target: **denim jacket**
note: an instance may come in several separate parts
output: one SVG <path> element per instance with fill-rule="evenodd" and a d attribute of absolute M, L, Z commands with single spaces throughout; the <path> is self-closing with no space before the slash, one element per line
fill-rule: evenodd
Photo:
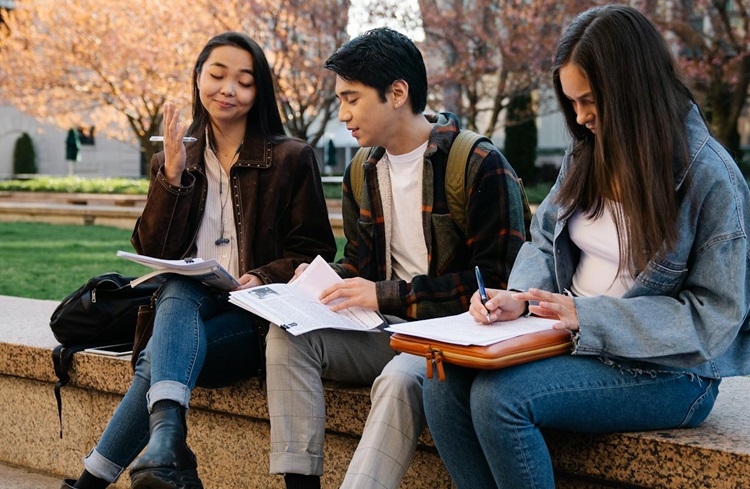
<path fill-rule="evenodd" d="M 731 157 L 709 133 L 695 105 L 686 117 L 690 162 L 676 177 L 675 184 L 682 196 L 678 211 L 678 238 L 675 249 L 665 256 L 652 259 L 637 277 L 628 292 L 621 298 L 602 296 L 574 298 L 580 329 L 574 354 L 651 363 L 669 370 L 680 369 L 711 378 L 750 374 L 750 281 L 748 231 L 750 227 L 750 193 L 746 182 Z M 562 293 L 570 287 L 580 253 L 570 238 L 567 224 L 553 200 L 569 165 L 574 164 L 569 153 L 565 155 L 558 180 L 535 214 L 531 227 L 532 241 L 521 249 L 509 279 L 509 289 L 526 290 L 531 287 Z"/>

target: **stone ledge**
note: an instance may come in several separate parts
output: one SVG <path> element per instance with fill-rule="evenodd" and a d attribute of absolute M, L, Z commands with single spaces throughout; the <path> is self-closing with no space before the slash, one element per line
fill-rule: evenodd
<path fill-rule="evenodd" d="M 0 322 L 0 392 L 0 438 L 6 442 L 0 445 L 0 460 L 67 477 L 75 476 L 81 469 L 80 459 L 93 447 L 133 377 L 129 360 L 80 352 L 75 355 L 71 371 L 71 385 L 62 389 L 64 438 L 60 440 L 53 386 L 56 379 L 52 368 L 51 351 L 57 344 L 47 323 L 58 302 L 0 296 L 4 317 Z M 199 459 L 201 477 L 209 488 L 283 487 L 282 477 L 268 475 L 269 426 L 265 390 L 260 388 L 257 379 L 250 380 L 222 389 L 195 389 L 191 402 L 190 419 L 190 443 Z M 362 431 L 369 408 L 369 388 L 349 387 L 328 382 L 326 386 L 327 422 L 324 487 L 331 488 L 339 486 Z M 450 486 L 450 480 L 432 445 L 431 438 L 426 434 L 421 438 L 422 445 L 401 487 L 420 489 Z M 114 488 L 129 488 L 129 480 L 125 475 Z"/>
<path fill-rule="evenodd" d="M 57 203 L 0 201 L 0 222 L 14 222 L 21 221 L 42 222 L 54 224 L 87 225 L 100 225 L 132 230 L 136 221 L 142 212 L 142 207 L 130 207 L 119 205 L 80 205 L 72 203 Z M 341 214 L 332 212 L 328 216 L 335 236 L 343 237 L 343 223 Z"/>
<path fill-rule="evenodd" d="M 91 205 L 62 204 L 30 202 L 0 202 L 0 221 L 7 222 L 23 221 L 42 222 L 57 224 L 90 225 L 97 225 L 110 226 L 125 229 L 133 229 L 134 225 L 143 210 L 135 207 Z"/>
<path fill-rule="evenodd" d="M 96 193 L 52 192 L 8 191 L 0 191 L 0 201 L 9 202 L 31 202 L 65 204 L 117 206 L 142 208 L 144 207 L 147 196 L 143 194 L 118 194 Z"/>
<path fill-rule="evenodd" d="M 58 302 L 0 296 L 0 307 L 4 312 L 0 325 L 0 429 L 0 460 L 60 475 L 73 476 L 80 470 L 80 458 L 93 446 L 130 382 L 132 374 L 128 360 L 83 353 L 76 355 L 72 373 L 72 386 L 63 389 L 64 440 L 59 439 L 56 407 L 52 387 L 54 381 L 50 353 L 57 343 L 46 323 Z M 750 414 L 750 378 L 741 377 L 723 380 L 716 406 L 704 425 L 694 429 L 599 435 L 578 435 L 556 432 L 545 433 L 558 474 L 558 488 L 601 489 L 620 487 L 665 489 L 700 488 L 736 489 L 750 487 Z M 281 487 L 280 478 L 268 475 L 268 417 L 265 394 L 254 379 L 227 388 L 195 390 L 190 411 L 190 442 L 199 456 L 201 476 L 210 488 Z M 338 487 L 362 429 L 369 407 L 369 389 L 327 384 L 326 473 L 323 480 L 324 487 Z M 407 488 L 450 487 L 449 479 L 427 435 L 422 437 L 423 446 L 401 487 Z M 127 476 L 115 488 L 128 488 Z"/>

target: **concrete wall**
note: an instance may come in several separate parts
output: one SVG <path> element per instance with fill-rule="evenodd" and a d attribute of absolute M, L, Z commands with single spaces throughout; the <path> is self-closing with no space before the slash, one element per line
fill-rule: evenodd
<path fill-rule="evenodd" d="M 69 175 L 69 165 L 65 158 L 65 144 L 67 130 L 40 121 L 10 106 L 0 106 L 0 179 L 13 178 L 13 153 L 17 139 L 25 132 L 29 134 L 33 142 L 36 153 L 36 164 L 39 174 L 48 175 Z M 135 145 L 96 136 L 95 145 L 81 145 L 81 160 L 73 165 L 73 174 L 88 177 L 102 176 L 109 177 L 140 177 L 139 169 L 140 153 L 139 148 Z"/>
<path fill-rule="evenodd" d="M 25 132 L 32 138 L 37 158 L 36 163 L 39 175 L 68 175 L 71 170 L 69 164 L 65 159 L 65 141 L 68 130 L 44 123 L 12 107 L 0 105 L 0 180 L 13 178 L 13 153 L 17 139 Z M 73 165 L 72 174 L 84 177 L 139 177 L 140 152 L 136 145 L 105 138 L 97 135 L 94 145 L 81 145 L 81 160 Z M 357 142 L 346 129 L 345 124 L 334 118 L 328 123 L 328 130 L 315 149 L 323 175 L 336 174 L 340 175 L 358 148 Z M 538 165 L 549 163 L 559 164 L 561 153 L 567 145 L 567 137 L 561 116 L 557 112 L 537 118 L 540 154 Z M 337 150 L 337 164 L 335 168 L 326 167 L 325 148 L 332 138 Z M 503 147 L 504 131 L 500 128 L 492 139 L 499 148 Z"/>

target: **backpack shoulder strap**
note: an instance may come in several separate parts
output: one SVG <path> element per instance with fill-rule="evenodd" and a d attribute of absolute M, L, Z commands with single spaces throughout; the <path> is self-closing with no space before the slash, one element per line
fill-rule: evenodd
<path fill-rule="evenodd" d="M 72 362 L 74 354 L 95 345 L 87 344 L 82 344 L 66 347 L 60 344 L 52 351 L 52 356 L 55 373 L 58 379 L 54 387 L 54 393 L 56 398 L 60 428 L 60 438 L 63 438 L 62 402 L 60 389 L 69 383 L 70 379 L 69 372 Z"/>
<path fill-rule="evenodd" d="M 466 233 L 466 204 L 468 200 L 468 191 L 482 161 L 480 158 L 472 158 L 472 152 L 476 145 L 481 142 L 486 141 L 492 144 L 489 138 L 468 130 L 461 130 L 454 140 L 449 153 L 446 168 L 445 183 L 447 204 L 451 215 L 462 232 Z"/>
<path fill-rule="evenodd" d="M 356 152 L 350 164 L 350 181 L 352 194 L 358 206 L 361 207 L 361 201 L 364 185 L 364 173 L 363 166 L 367 159 L 370 153 L 372 148 L 368 147 L 361 147 Z"/>

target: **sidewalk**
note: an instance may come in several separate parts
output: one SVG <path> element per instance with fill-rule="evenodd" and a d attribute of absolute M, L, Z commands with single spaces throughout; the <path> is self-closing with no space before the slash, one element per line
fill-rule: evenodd
<path fill-rule="evenodd" d="M 61 479 L 31 471 L 27 469 L 14 466 L 4 463 L 0 463 L 0 489 L 59 489 L 61 485 Z"/>

